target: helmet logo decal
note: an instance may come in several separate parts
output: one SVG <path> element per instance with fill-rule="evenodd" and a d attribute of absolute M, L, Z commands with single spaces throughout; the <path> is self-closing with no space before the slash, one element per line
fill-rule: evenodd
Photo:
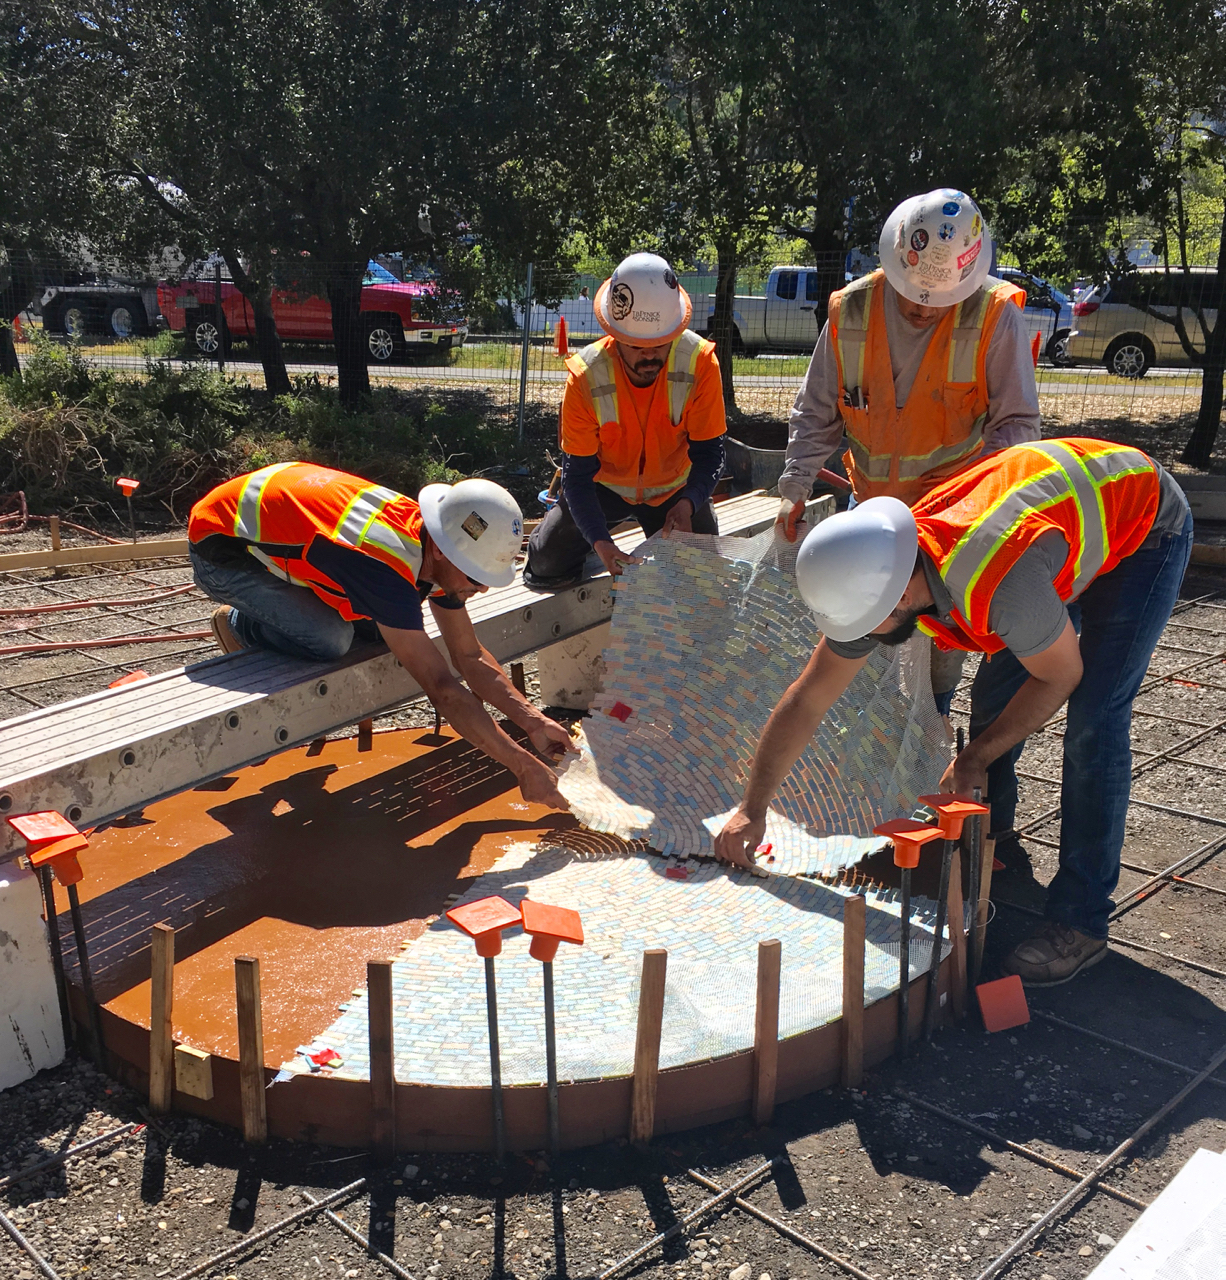
<path fill-rule="evenodd" d="M 522 526 L 521 521 L 517 518 L 513 518 L 511 527 L 513 536 L 518 537 L 522 537 Z"/>
<path fill-rule="evenodd" d="M 957 260 L 957 265 L 959 269 L 963 269 L 973 263 L 979 255 L 982 245 L 982 239 L 975 242 L 967 251 L 959 256 Z"/>
<path fill-rule="evenodd" d="M 911 245 L 913 250 L 922 251 L 927 247 L 929 240 L 929 236 L 927 231 L 923 229 L 916 229 L 911 236 Z"/>
<path fill-rule="evenodd" d="M 952 217 L 957 215 L 960 211 L 960 204 L 955 200 L 949 200 L 942 207 L 942 214 Z"/>
<path fill-rule="evenodd" d="M 665 271 L 663 278 L 665 285 L 671 290 L 678 290 L 678 284 L 677 277 L 671 269 Z"/>
<path fill-rule="evenodd" d="M 938 233 L 941 240 L 946 241 L 953 239 L 956 234 L 956 228 L 954 224 L 947 222 L 941 224 Z"/>
<path fill-rule="evenodd" d="M 610 289 L 610 312 L 613 320 L 619 322 L 623 321 L 629 316 L 634 304 L 634 295 L 629 286 L 621 282 L 615 282 Z"/>
<path fill-rule="evenodd" d="M 906 256 L 907 258 L 907 263 L 911 266 L 915 266 L 919 260 L 919 254 L 914 250 L 909 250 Z"/>
<path fill-rule="evenodd" d="M 477 511 L 471 511 L 460 526 L 468 536 L 475 541 L 479 539 L 489 526 L 487 522 Z"/>

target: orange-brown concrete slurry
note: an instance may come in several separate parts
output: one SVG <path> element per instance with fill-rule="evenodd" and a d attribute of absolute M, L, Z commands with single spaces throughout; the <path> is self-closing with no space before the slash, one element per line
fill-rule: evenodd
<path fill-rule="evenodd" d="M 114 1014 L 146 1028 L 149 1023 L 149 936 L 155 922 L 175 927 L 174 1036 L 183 1043 L 232 1057 L 237 1055 L 233 957 L 248 954 L 260 958 L 265 1062 L 277 1066 L 335 1019 L 338 1004 L 364 983 L 366 960 L 395 955 L 468 879 L 488 869 L 509 845 L 577 825 L 569 816 L 523 802 L 512 775 L 448 730 L 439 736 L 416 729 L 377 734 L 368 752 L 358 752 L 356 738 L 298 749 L 147 808 L 143 814 L 96 833 L 80 859 L 87 878 L 79 885 L 97 996 Z M 72 975 L 76 969 L 67 912 L 59 920 Z"/>

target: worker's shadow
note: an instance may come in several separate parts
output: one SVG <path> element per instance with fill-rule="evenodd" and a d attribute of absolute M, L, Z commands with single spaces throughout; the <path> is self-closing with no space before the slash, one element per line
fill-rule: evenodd
<path fill-rule="evenodd" d="M 209 811 L 231 833 L 83 904 L 87 941 L 99 998 L 104 1002 L 149 977 L 149 932 L 156 921 L 176 929 L 176 961 L 181 961 L 266 916 L 320 930 L 338 927 L 379 927 L 439 913 L 483 836 L 572 825 L 573 820 L 563 813 L 535 820 L 506 817 L 461 822 L 428 844 L 413 842 L 516 786 L 514 776 L 461 739 L 331 793 L 325 786 L 337 767 L 329 764 L 307 769 Z M 67 916 L 60 922 L 70 973 L 77 959 Z"/>

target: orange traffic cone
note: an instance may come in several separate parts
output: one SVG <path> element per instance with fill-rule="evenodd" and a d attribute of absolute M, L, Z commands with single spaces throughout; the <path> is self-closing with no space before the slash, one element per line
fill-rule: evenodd
<path fill-rule="evenodd" d="M 559 315 L 556 333 L 556 352 L 559 357 L 564 358 L 569 356 L 567 325 L 564 317 Z"/>
<path fill-rule="evenodd" d="M 1035 333 L 1032 343 L 1032 357 L 1034 366 L 1037 367 L 1039 359 L 1041 340 L 1041 334 Z"/>
<path fill-rule="evenodd" d="M 17 342 L 25 341 L 22 323 L 20 314 L 14 317 L 12 326 L 13 332 L 13 339 Z"/>

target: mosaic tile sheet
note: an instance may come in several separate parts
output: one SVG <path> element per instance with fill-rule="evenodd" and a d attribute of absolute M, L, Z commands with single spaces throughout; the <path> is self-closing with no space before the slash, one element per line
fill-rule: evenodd
<path fill-rule="evenodd" d="M 527 897 L 580 910 L 587 940 L 583 947 L 561 946 L 555 965 L 559 1078 L 565 1081 L 620 1076 L 632 1071 L 642 950 L 662 946 L 669 950 L 661 1066 L 670 1067 L 752 1047 L 758 941 L 777 937 L 782 943 L 780 1034 L 783 1038 L 832 1021 L 842 1014 L 842 902 L 858 890 L 791 876 L 756 877 L 709 862 L 689 866 L 686 880 L 666 879 L 667 859 L 640 853 L 579 852 L 559 845 L 514 848 L 496 868 L 475 880 L 461 902 L 498 893 L 514 904 Z M 400 1081 L 459 1086 L 488 1084 L 489 1068 L 483 964 L 469 939 L 443 917 L 402 953 L 392 968 L 397 1072 Z M 528 955 L 528 937 L 510 930 L 496 964 L 503 1079 L 508 1085 L 544 1082 L 542 966 Z M 865 1000 L 868 1005 L 897 989 L 899 910 L 897 894 L 869 891 L 867 897 Z M 335 1075 L 369 1079 L 367 1000 L 364 992 L 354 997 L 336 1022 L 308 1048 L 314 1053 L 333 1048 L 343 1060 Z M 926 971 L 931 956 L 933 904 L 925 899 L 913 900 L 912 977 Z M 285 1068 L 288 1075 L 309 1070 L 301 1055 Z"/>
<path fill-rule="evenodd" d="M 619 588 L 605 660 L 604 686 L 560 783 L 576 815 L 591 829 L 644 840 L 655 850 L 684 858 L 713 856 L 713 838 L 741 797 L 753 751 L 770 712 L 808 660 L 820 636 L 813 617 L 794 588 L 794 550 L 767 533 L 755 539 L 680 537 L 651 539 L 641 550 L 647 562 L 629 567 Z M 775 870 L 798 874 L 831 874 L 882 845 L 872 826 L 914 811 L 918 795 L 935 790 L 950 753 L 931 693 L 927 639 L 918 637 L 896 651 L 878 650 L 853 681 L 782 785 L 768 818 L 766 839 L 774 845 Z"/>

